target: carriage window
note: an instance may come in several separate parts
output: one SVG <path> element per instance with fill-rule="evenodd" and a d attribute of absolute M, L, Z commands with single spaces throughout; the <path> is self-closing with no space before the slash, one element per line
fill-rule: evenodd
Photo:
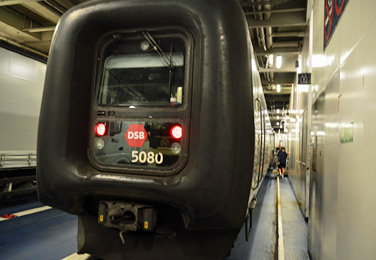
<path fill-rule="evenodd" d="M 129 107 L 146 106 L 158 107 L 177 106 L 182 105 L 183 101 L 184 76 L 185 72 L 185 48 L 184 41 L 179 38 L 170 38 L 153 36 L 147 32 L 142 32 L 137 39 L 127 40 L 125 36 L 107 46 L 105 51 L 101 81 L 98 96 L 98 105 L 103 106 Z"/>

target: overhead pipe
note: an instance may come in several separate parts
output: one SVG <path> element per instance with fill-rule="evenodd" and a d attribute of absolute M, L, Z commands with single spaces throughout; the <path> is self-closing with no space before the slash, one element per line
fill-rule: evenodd
<path fill-rule="evenodd" d="M 264 29 L 262 28 L 256 28 L 255 31 L 257 38 L 258 44 L 260 49 L 266 50 L 266 46 L 265 39 Z M 261 10 L 261 5 L 253 5 L 252 8 L 254 11 L 259 10 Z M 255 14 L 255 19 L 258 20 L 263 20 L 261 12 L 260 14 Z M 255 2 L 255 0 L 252 0 L 252 2 Z"/>
<path fill-rule="evenodd" d="M 272 35 L 272 37 L 305 37 L 309 36 L 308 33 L 301 31 L 297 31 L 293 32 L 274 32 Z"/>
<path fill-rule="evenodd" d="M 255 31 L 257 35 L 257 39 L 258 43 L 260 49 L 267 50 L 273 48 L 272 29 L 270 26 L 265 28 L 265 33 L 263 27 L 259 28 L 256 28 Z M 255 19 L 260 20 L 264 20 L 264 17 L 261 11 L 264 11 L 262 10 L 264 7 L 264 10 L 271 11 L 271 4 L 268 4 L 262 5 L 261 0 L 252 0 L 253 3 L 260 2 L 260 4 L 254 4 L 253 6 L 253 10 L 258 12 L 259 13 L 255 14 Z M 268 72 L 263 74 L 268 82 L 272 81 L 273 83 L 274 79 L 274 73 L 272 72 Z M 271 12 L 266 12 L 265 16 L 265 20 L 269 20 L 271 16 Z M 264 63 L 262 59 L 261 60 L 261 64 L 264 68 L 267 63 L 269 62 Z"/>
<path fill-rule="evenodd" d="M 298 41 L 291 41 L 287 42 L 277 42 L 273 43 L 273 47 L 298 47 L 300 46 L 300 42 Z"/>
<path fill-rule="evenodd" d="M 266 41 L 266 46 L 267 50 L 271 49 L 273 46 L 272 29 L 273 28 L 269 26 L 265 28 L 266 33 L 265 37 Z M 267 11 L 271 11 L 272 7 L 271 4 L 264 4 L 264 10 Z M 266 21 L 270 20 L 271 14 L 271 12 L 266 12 L 264 16 L 264 18 Z M 270 72 L 268 76 L 268 81 L 274 81 L 274 73 L 272 72 Z"/>
<path fill-rule="evenodd" d="M 266 50 L 267 48 L 265 38 L 264 28 L 262 27 L 260 28 L 258 28 L 260 37 L 262 39 L 263 45 L 263 49 Z M 263 20 L 263 16 L 260 12 L 257 16 L 258 18 L 258 20 Z M 260 11 L 262 10 L 262 6 L 261 5 L 257 5 L 257 10 Z M 262 0 L 258 0 L 256 1 L 260 1 Z"/>
<path fill-rule="evenodd" d="M 272 26 L 271 28 L 270 26 L 265 28 L 266 32 L 266 43 L 267 49 L 268 49 L 272 48 L 273 44 L 272 33 Z M 271 8 L 271 4 L 265 4 L 264 6 L 264 10 L 267 11 L 271 11 L 272 7 Z M 271 12 L 266 12 L 264 16 L 266 21 L 270 20 L 271 14 Z"/>
<path fill-rule="evenodd" d="M 255 34 L 258 42 L 258 47 L 261 49 L 266 50 L 265 39 L 264 31 L 263 28 L 255 28 L 254 31 Z M 260 66 L 265 67 L 265 66 L 264 62 L 262 58 L 256 57 L 258 60 Z M 255 13 L 255 19 L 263 20 L 262 19 L 262 15 L 260 14 L 256 15 Z M 256 7 L 254 4 L 252 7 L 253 11 L 256 11 Z M 267 78 L 267 73 L 264 73 L 264 77 Z M 250 0 L 253 2 L 255 2 L 255 0 Z"/>
<path fill-rule="evenodd" d="M 48 55 L 36 50 L 19 43 L 14 41 L 1 36 L 0 35 L 0 40 L 1 40 L 10 44 L 17 47 L 21 48 L 38 55 L 45 58 L 48 58 Z"/>

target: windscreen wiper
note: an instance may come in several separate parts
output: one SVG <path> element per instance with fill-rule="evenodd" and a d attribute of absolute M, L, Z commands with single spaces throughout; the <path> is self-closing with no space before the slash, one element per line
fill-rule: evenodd
<path fill-rule="evenodd" d="M 173 67 L 172 56 L 172 50 L 171 48 L 170 58 L 166 55 L 158 44 L 148 31 L 143 31 L 142 33 L 144 37 L 153 47 L 153 48 L 160 56 L 170 70 L 173 70 L 174 66 Z"/>
<path fill-rule="evenodd" d="M 168 86 L 169 92 L 172 98 L 171 92 L 173 76 L 174 67 L 172 59 L 172 45 L 171 43 L 170 53 L 170 57 L 169 57 L 165 54 L 161 48 L 149 32 L 145 31 L 142 32 L 142 33 L 145 39 L 152 45 L 154 50 L 158 53 L 169 69 L 169 79 Z"/>

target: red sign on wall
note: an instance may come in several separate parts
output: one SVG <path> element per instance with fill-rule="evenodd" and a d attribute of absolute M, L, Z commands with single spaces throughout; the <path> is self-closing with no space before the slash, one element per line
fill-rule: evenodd
<path fill-rule="evenodd" d="M 338 24 L 340 19 L 349 0 L 325 0 L 324 15 L 324 52 L 328 45 L 333 35 L 337 25 Z"/>
<path fill-rule="evenodd" d="M 148 136 L 142 124 L 131 124 L 125 134 L 125 137 L 130 147 L 142 147 L 142 146 L 147 138 Z"/>

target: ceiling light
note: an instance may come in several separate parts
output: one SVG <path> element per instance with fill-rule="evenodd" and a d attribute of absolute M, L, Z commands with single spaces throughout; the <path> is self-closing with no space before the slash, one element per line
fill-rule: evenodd
<path fill-rule="evenodd" d="M 272 54 L 268 56 L 268 63 L 270 67 L 273 67 L 274 61 L 274 55 Z"/>
<path fill-rule="evenodd" d="M 277 92 L 281 92 L 281 85 L 279 83 L 277 86 Z"/>
<path fill-rule="evenodd" d="M 281 68 L 282 64 L 282 57 L 281 56 L 277 56 L 276 61 L 276 66 L 278 69 Z"/>

